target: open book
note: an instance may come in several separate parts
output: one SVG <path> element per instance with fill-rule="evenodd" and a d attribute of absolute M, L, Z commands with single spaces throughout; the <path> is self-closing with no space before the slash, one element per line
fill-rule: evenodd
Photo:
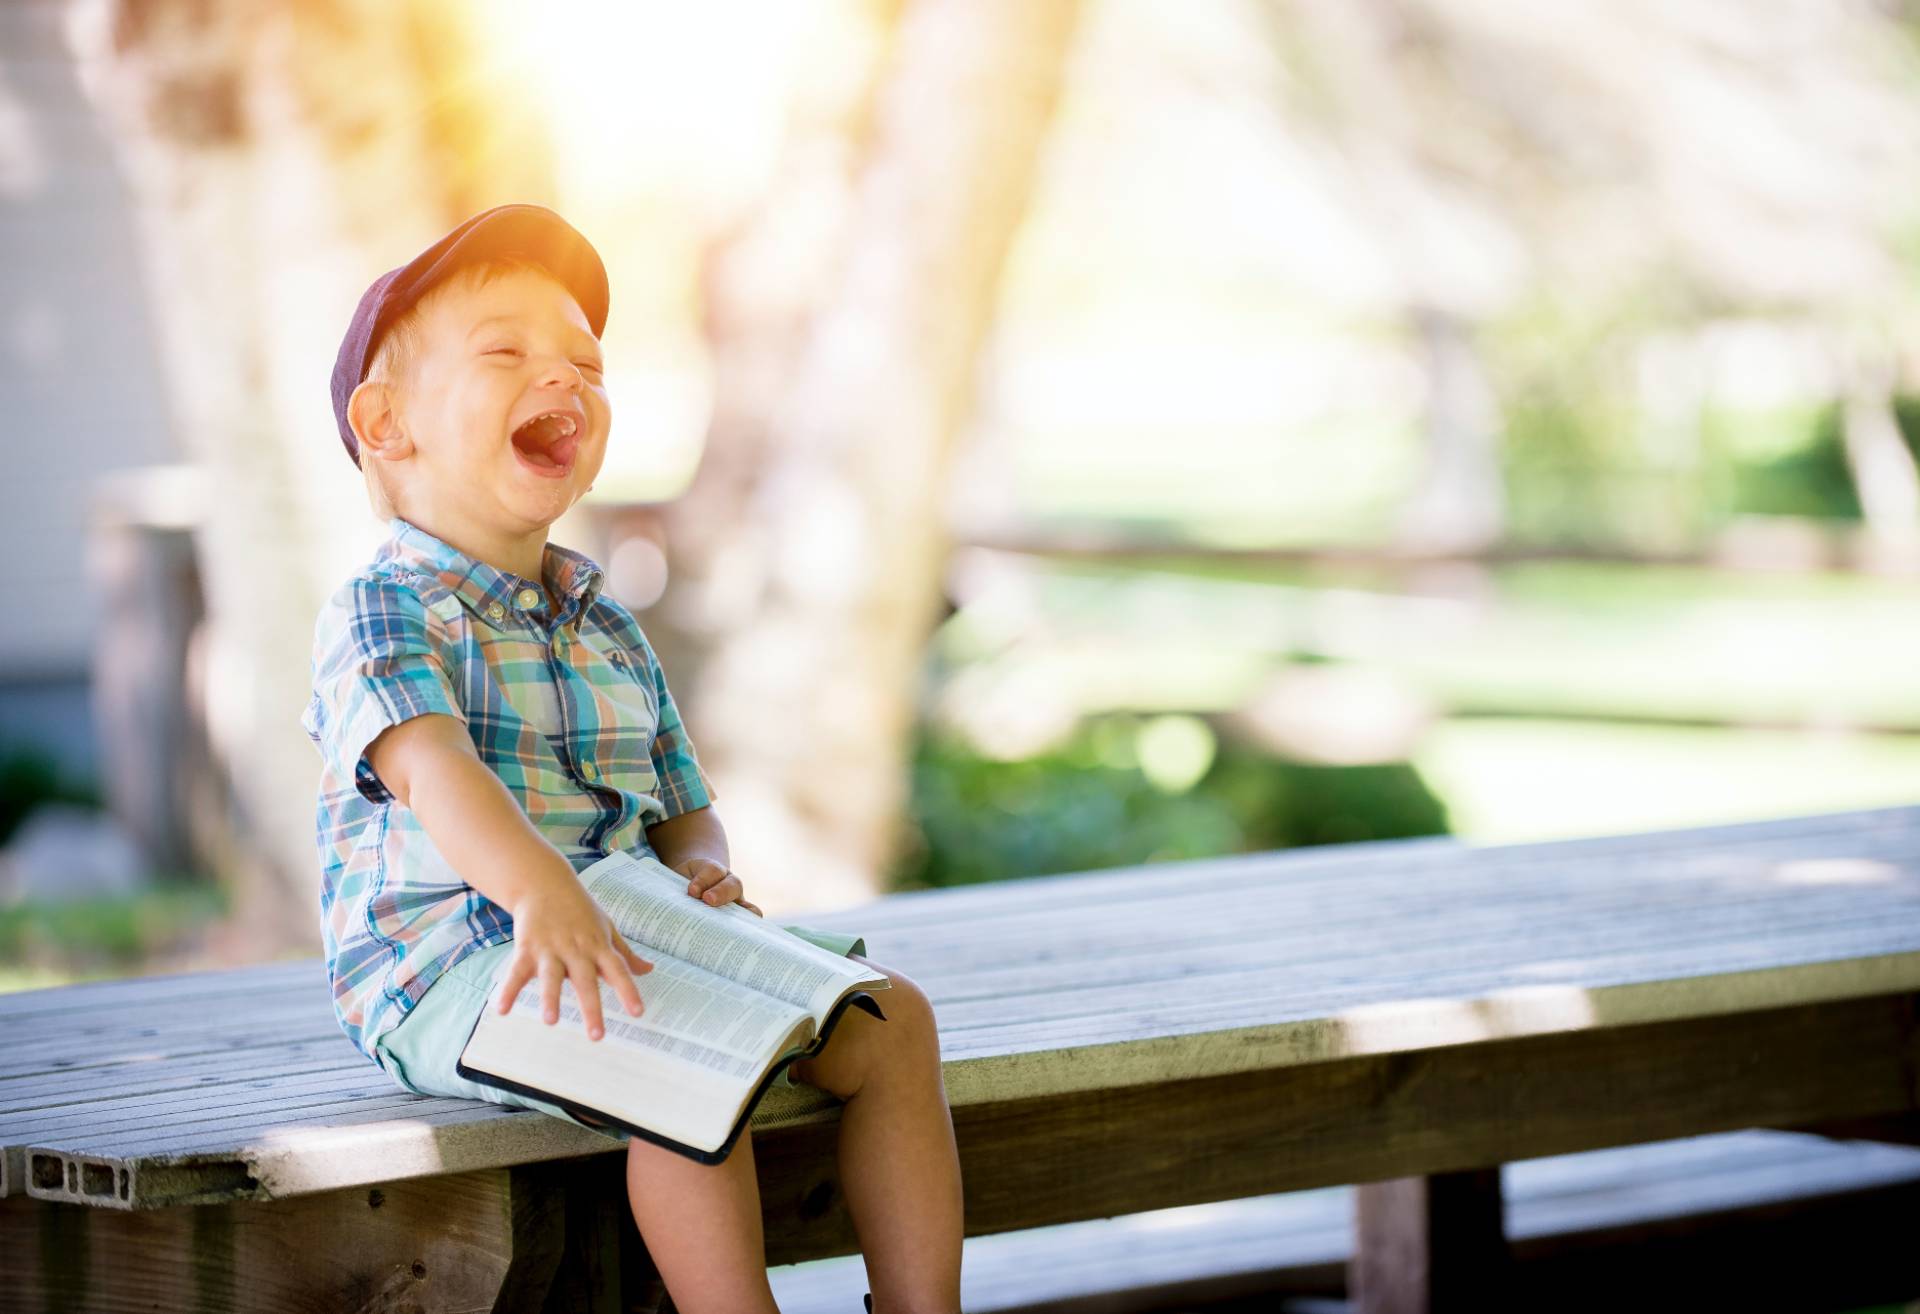
<path fill-rule="evenodd" d="M 587 891 L 653 970 L 635 976 L 644 1007 L 640 1016 L 630 1016 L 607 980 L 600 981 L 604 1035 L 591 1041 L 571 983 L 563 983 L 557 1024 L 543 1021 L 539 977 L 526 982 L 507 1015 L 498 1012 L 504 964 L 455 1069 L 468 1080 L 537 1097 L 593 1122 L 610 1123 L 709 1165 L 723 1161 L 766 1090 L 786 1065 L 819 1052 L 849 1003 L 885 1019 L 870 991 L 889 988 L 887 977 L 805 940 L 734 903 L 712 906 L 687 895 L 689 881 L 651 856 L 611 853 L 580 874 Z"/>

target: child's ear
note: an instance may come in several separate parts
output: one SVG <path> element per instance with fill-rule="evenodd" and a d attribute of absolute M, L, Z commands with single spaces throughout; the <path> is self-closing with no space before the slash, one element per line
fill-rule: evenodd
<path fill-rule="evenodd" d="M 401 459 L 410 453 L 410 442 L 399 424 L 393 389 L 388 384 L 365 380 L 357 386 L 349 399 L 347 417 L 359 443 L 363 455 L 370 454 L 388 460 Z"/>

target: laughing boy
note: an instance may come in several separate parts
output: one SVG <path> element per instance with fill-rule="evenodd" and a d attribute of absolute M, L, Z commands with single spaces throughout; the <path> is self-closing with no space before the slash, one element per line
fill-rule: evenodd
<path fill-rule="evenodd" d="M 546 1023 L 557 1024 L 563 984 L 572 989 L 592 1040 L 603 1035 L 602 982 L 631 1016 L 643 1012 L 649 968 L 587 894 L 576 874 L 616 849 L 654 857 L 688 879 L 687 895 L 714 905 L 745 899 L 707 783 L 654 652 L 631 612 L 604 592 L 602 569 L 583 554 L 548 542 L 549 527 L 589 489 L 605 458 L 612 419 L 600 342 L 610 302 L 606 272 L 593 245 L 551 209 L 515 203 L 478 214 L 366 289 L 331 374 L 335 421 L 390 537 L 329 599 L 316 622 L 312 696 L 303 721 L 323 760 L 317 813 L 323 935 L 336 1015 L 348 1038 L 405 1090 L 512 1104 L 578 1123 L 555 1105 L 461 1079 L 453 1065 L 499 974 L 505 1009 L 537 978 Z M 959 1311 L 962 1222 L 960 1174 L 931 1004 L 911 979 L 865 958 L 863 937 L 790 925 L 790 931 L 887 975 L 886 1021 L 849 1009 L 821 1053 L 785 1073 L 844 1099 L 838 1165 L 871 1280 L 868 1310 Z M 687 1314 L 777 1314 L 766 1276 L 761 1212 L 749 1130 L 722 1164 L 708 1166 L 612 1128 L 594 1128 L 628 1142 L 627 1180 L 634 1219 L 677 1307 Z"/>

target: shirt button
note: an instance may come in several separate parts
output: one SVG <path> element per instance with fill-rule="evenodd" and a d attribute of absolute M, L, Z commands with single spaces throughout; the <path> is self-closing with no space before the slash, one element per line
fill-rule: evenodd
<path fill-rule="evenodd" d="M 517 606 L 524 610 L 531 610 L 539 606 L 540 596 L 536 590 L 529 588 L 521 590 L 517 595 L 515 601 Z"/>
<path fill-rule="evenodd" d="M 625 653 L 619 650 L 613 650 L 608 655 L 608 660 L 613 664 L 617 666 L 624 666 L 626 661 Z"/>
<path fill-rule="evenodd" d="M 597 781 L 599 777 L 598 768 L 590 761 L 582 764 L 581 769 L 582 776 L 590 782 Z"/>
<path fill-rule="evenodd" d="M 486 611 L 489 618 L 495 621 L 503 620 L 505 613 L 505 607 L 500 603 L 496 601 L 488 605 Z"/>

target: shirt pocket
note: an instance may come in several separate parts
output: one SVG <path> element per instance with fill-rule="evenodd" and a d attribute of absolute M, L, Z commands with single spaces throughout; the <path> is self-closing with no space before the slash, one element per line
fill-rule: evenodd
<path fill-rule="evenodd" d="M 557 690 L 553 681 L 549 679 L 529 679 L 515 684 L 512 700 L 513 708 L 528 725 L 552 741 L 561 739 L 566 729 Z"/>
<path fill-rule="evenodd" d="M 544 641 L 517 634 L 498 636 L 471 657 L 467 667 L 469 721 L 482 758 L 504 776 L 508 767 L 533 772 L 547 765 L 569 730 Z"/>
<path fill-rule="evenodd" d="M 594 648 L 582 656 L 587 688 L 595 701 L 599 731 L 596 752 L 609 781 L 638 793 L 652 793 L 656 783 L 652 766 L 651 748 L 657 728 L 658 710 L 652 689 L 643 681 L 627 654 L 621 649 L 608 654 Z"/>

